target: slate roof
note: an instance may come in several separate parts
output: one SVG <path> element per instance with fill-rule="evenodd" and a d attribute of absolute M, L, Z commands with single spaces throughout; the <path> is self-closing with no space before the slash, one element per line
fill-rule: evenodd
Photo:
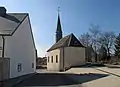
<path fill-rule="evenodd" d="M 7 13 L 4 15 L 0 15 L 0 35 L 9 35 L 13 34 L 13 33 L 19 26 L 27 16 L 29 14 L 27 13 Z"/>
<path fill-rule="evenodd" d="M 58 48 L 65 47 L 84 47 L 80 42 L 74 35 L 73 33 L 69 35 L 64 37 L 64 38 L 61 39 L 50 48 L 47 52 L 51 51 Z"/>
<path fill-rule="evenodd" d="M 62 32 L 61 24 L 60 19 L 59 13 L 58 16 L 57 28 L 56 32 L 59 32 L 57 31 Z"/>

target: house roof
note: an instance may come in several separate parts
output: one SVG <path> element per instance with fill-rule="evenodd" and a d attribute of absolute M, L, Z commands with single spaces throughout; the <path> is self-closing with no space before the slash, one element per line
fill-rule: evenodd
<path fill-rule="evenodd" d="M 84 47 L 80 42 L 74 35 L 73 33 L 69 35 L 64 37 L 64 38 L 61 39 L 50 48 L 47 52 L 51 51 L 58 48 L 65 47 Z"/>
<path fill-rule="evenodd" d="M 7 13 L 4 15 L 0 15 L 0 35 L 4 35 L 7 36 L 8 34 L 8 36 L 13 34 L 13 33 L 19 26 L 27 16 L 29 14 L 25 13 Z"/>

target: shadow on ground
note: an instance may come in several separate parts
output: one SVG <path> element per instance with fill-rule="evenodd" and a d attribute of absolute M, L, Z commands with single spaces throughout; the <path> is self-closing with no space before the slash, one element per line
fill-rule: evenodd
<path fill-rule="evenodd" d="M 97 67 L 105 67 L 105 65 L 103 64 L 97 64 L 99 63 L 93 64 L 89 63 L 87 64 L 76 66 L 71 67 L 74 68 L 84 68 Z"/>
<path fill-rule="evenodd" d="M 111 68 L 116 68 L 114 69 L 120 68 L 120 65 L 106 65 L 106 67 Z"/>
<path fill-rule="evenodd" d="M 24 80 L 15 86 L 15 87 L 28 86 L 62 86 L 69 85 L 67 86 L 71 85 L 75 85 L 84 83 L 90 81 L 102 78 L 108 76 L 107 74 L 97 74 L 93 73 L 85 74 L 69 74 L 55 73 L 38 73 L 33 76 L 29 78 Z M 79 77 L 79 81 L 76 81 L 70 78 L 76 78 L 78 79 Z"/>

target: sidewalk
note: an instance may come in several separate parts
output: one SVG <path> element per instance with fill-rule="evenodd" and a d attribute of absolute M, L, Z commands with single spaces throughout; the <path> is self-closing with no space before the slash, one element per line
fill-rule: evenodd
<path fill-rule="evenodd" d="M 15 85 L 19 83 L 23 80 L 34 75 L 35 74 L 37 73 L 32 73 L 30 74 L 17 77 L 7 80 L 3 81 L 4 82 L 1 81 L 0 83 L 2 83 L 2 86 L 0 86 L 1 87 L 15 87 Z"/>
<path fill-rule="evenodd" d="M 120 68 L 114 68 L 102 67 L 96 67 L 95 69 L 102 71 L 107 73 L 112 74 L 116 76 L 120 77 Z"/>
<path fill-rule="evenodd" d="M 119 68 L 120 70 L 120 65 L 116 65 L 108 64 L 103 64 L 106 66 L 112 68 Z"/>
<path fill-rule="evenodd" d="M 46 69 L 36 69 L 36 72 L 39 73 L 62 73 L 58 71 L 49 71 Z"/>
<path fill-rule="evenodd" d="M 76 76 L 68 77 L 76 81 L 81 82 L 84 80 L 85 81 L 85 82 L 82 83 L 82 86 L 85 87 L 120 87 L 120 77 L 118 77 L 109 73 L 98 70 L 95 68 L 91 68 L 87 67 L 89 68 L 72 68 L 69 70 L 65 72 L 68 73 L 74 73 L 79 75 L 81 76 L 77 77 L 79 76 L 75 77 Z M 95 78 L 99 76 L 100 75 L 95 75 L 96 74 L 107 75 L 97 79 L 94 79 L 95 76 Z M 116 73 L 120 72 L 118 69 L 116 72 Z M 93 75 L 89 74 L 92 73 Z M 87 80 L 88 78 L 88 81 L 86 81 L 85 80 Z M 100 68 L 103 69 L 103 67 Z M 92 79 L 93 77 L 93 81 Z M 105 68 L 104 69 L 105 71 Z M 92 80 L 89 80 L 90 79 Z"/>

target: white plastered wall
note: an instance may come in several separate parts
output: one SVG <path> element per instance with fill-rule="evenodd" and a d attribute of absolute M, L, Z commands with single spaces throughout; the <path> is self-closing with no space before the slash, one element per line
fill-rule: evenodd
<path fill-rule="evenodd" d="M 5 57 L 11 58 L 10 59 L 10 78 L 11 78 L 27 74 L 34 73 L 36 68 L 36 54 L 34 42 L 32 36 L 32 34 L 30 28 L 29 18 L 28 15 L 25 19 L 15 32 L 12 36 L 5 37 Z M 22 64 L 22 68 L 20 69 L 22 69 L 19 73 L 18 70 L 18 64 L 20 63 Z M 34 63 L 34 68 L 32 68 L 32 63 Z"/>
<path fill-rule="evenodd" d="M 59 71 L 60 65 L 59 67 L 60 63 L 60 50 L 58 49 L 54 49 L 56 50 L 53 50 L 49 52 L 46 54 L 47 60 L 47 70 Z M 56 63 L 56 55 L 58 55 L 58 63 Z M 53 55 L 53 63 L 51 62 L 51 58 Z M 48 60 L 48 56 L 49 58 L 49 63 Z"/>

